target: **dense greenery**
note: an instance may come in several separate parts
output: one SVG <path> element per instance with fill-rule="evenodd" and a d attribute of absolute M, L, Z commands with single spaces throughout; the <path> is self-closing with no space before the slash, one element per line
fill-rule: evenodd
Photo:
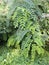
<path fill-rule="evenodd" d="M 6 0 L 2 1 L 4 2 L 1 2 L 0 7 L 0 44 L 1 42 L 0 49 L 0 64 L 3 65 L 48 65 L 49 63 L 49 17 L 45 17 L 45 14 L 44 13 L 48 14 L 49 12 L 49 1 L 47 0 L 11 0 L 13 1 L 8 0 L 8 4 Z"/>

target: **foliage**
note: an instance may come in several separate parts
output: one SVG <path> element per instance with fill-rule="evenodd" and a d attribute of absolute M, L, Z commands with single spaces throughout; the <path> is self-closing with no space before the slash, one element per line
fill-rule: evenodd
<path fill-rule="evenodd" d="M 46 0 L 45 1 L 39 0 L 41 1 L 37 0 L 38 1 L 34 0 L 19 0 L 15 1 L 17 0 L 12 0 L 10 5 L 9 3 L 5 5 L 0 5 L 1 9 L 0 20 L 0 37 L 1 41 L 0 42 L 2 41 L 6 43 L 7 47 L 11 47 L 16 49 L 13 50 L 16 52 L 11 52 L 11 56 L 8 52 L 8 56 L 5 58 L 7 59 L 2 62 L 1 61 L 1 65 L 10 65 L 14 64 L 15 65 L 15 64 L 20 65 L 30 65 L 28 64 L 32 65 L 36 65 L 37 64 L 38 65 L 42 64 L 42 60 L 40 64 L 40 61 L 39 64 L 37 63 L 40 59 L 40 55 L 42 59 L 42 57 L 43 57 L 47 49 L 48 48 L 44 48 L 48 45 L 49 45 L 49 20 L 48 18 L 44 18 L 41 16 L 43 12 L 44 13 L 48 13 L 48 9 L 49 9 L 48 5 L 48 1 Z M 48 64 L 46 60 L 46 63 L 45 60 L 41 59 L 44 61 L 44 65 L 45 63 Z M 39 56 L 39 60 L 37 62 L 36 58 L 37 60 Z M 5 9 L 6 6 L 6 11 Z M 44 2 L 44 6 L 43 4 Z M 14 57 L 14 61 L 13 59 Z M 34 63 L 36 62 L 36 64 Z"/>

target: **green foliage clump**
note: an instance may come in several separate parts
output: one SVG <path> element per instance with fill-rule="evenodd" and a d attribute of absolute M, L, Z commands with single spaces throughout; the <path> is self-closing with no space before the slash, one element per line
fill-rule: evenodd
<path fill-rule="evenodd" d="M 22 0 L 24 1 L 20 0 L 21 1 L 18 0 L 19 1 L 14 0 L 12 4 L 8 6 L 7 13 L 6 12 L 4 13 L 6 14 L 0 16 L 0 34 L 1 38 L 0 36 L 1 41 L 0 42 L 3 41 L 6 43 L 7 47 L 12 48 L 13 49 L 14 47 L 16 52 L 13 52 L 9 51 L 13 54 L 10 54 L 13 56 L 11 56 L 8 54 L 10 56 L 6 57 L 6 60 L 3 60 L 6 62 L 2 62 L 1 65 L 5 65 L 3 64 L 7 65 L 7 64 L 11 65 L 9 64 L 13 65 L 10 63 L 13 63 L 15 65 L 15 64 L 20 65 L 36 65 L 35 63 L 36 61 L 37 64 L 38 65 L 43 64 L 42 63 L 42 60 L 40 64 L 40 61 L 39 62 L 39 64 L 37 63 L 38 61 L 35 59 L 38 59 L 39 56 L 39 59 L 40 60 L 40 56 L 43 57 L 47 49 L 48 48 L 44 48 L 47 47 L 49 40 L 49 19 L 47 18 L 43 18 L 43 16 L 40 16 L 44 13 L 47 13 L 48 9 L 48 6 L 43 6 L 46 5 L 48 5 L 48 1 L 44 0 L 46 1 L 42 1 L 36 0 L 38 1 L 32 0 L 34 1 L 30 0 L 26 1 L 28 0 Z M 3 14 L 4 10 L 2 13 Z M 45 62 L 44 59 L 43 61 Z M 14 57 L 14 61 L 13 59 Z M 8 61 L 9 59 L 9 63 Z M 44 5 L 43 4 L 44 2 Z"/>

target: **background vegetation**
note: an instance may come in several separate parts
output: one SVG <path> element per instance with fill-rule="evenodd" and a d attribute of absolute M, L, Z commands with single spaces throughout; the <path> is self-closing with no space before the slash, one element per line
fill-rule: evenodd
<path fill-rule="evenodd" d="M 0 65 L 48 65 L 49 63 L 49 0 L 0 0 Z"/>

